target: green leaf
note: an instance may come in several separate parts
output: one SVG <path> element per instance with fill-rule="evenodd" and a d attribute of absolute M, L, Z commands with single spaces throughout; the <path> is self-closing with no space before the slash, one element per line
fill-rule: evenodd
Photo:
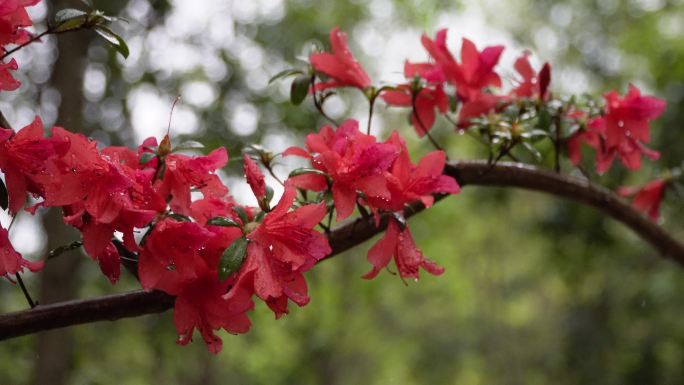
<path fill-rule="evenodd" d="M 235 240 L 223 253 L 219 262 L 218 271 L 219 279 L 222 281 L 229 277 L 230 275 L 239 270 L 245 258 L 247 246 L 249 241 L 244 236 Z"/>
<path fill-rule="evenodd" d="M 305 168 L 298 168 L 292 171 L 289 175 L 289 177 L 292 177 L 301 175 L 309 173 L 312 173 L 324 176 L 328 176 L 326 175 L 328 174 L 320 170 L 312 168 L 308 168 L 304 167 Z"/>
<path fill-rule="evenodd" d="M 497 130 L 492 133 L 492 136 L 506 140 L 510 140 L 512 139 L 512 135 L 510 131 L 502 130 Z"/>
<path fill-rule="evenodd" d="M 225 217 L 212 217 L 214 218 L 210 218 L 207 222 L 207 225 L 211 225 L 229 227 L 241 227 L 241 225 L 237 222 L 232 219 Z"/>
<path fill-rule="evenodd" d="M 537 129 L 534 129 L 530 131 L 531 136 L 538 136 L 549 137 L 550 135 L 551 134 L 546 131 Z"/>
<path fill-rule="evenodd" d="M 303 72 L 299 70 L 293 69 L 287 69 L 278 73 L 269 79 L 268 85 L 275 81 L 284 78 L 300 74 L 303 74 Z"/>
<path fill-rule="evenodd" d="M 158 172 L 158 176 L 159 180 L 163 180 L 166 170 L 166 162 L 162 162 L 162 163 L 160 167 Z"/>
<path fill-rule="evenodd" d="M 73 19 L 80 18 L 85 19 L 86 12 L 76 9 L 71 8 L 67 8 L 61 10 L 56 13 L 55 18 L 56 23 L 60 24 Z"/>
<path fill-rule="evenodd" d="M 197 141 L 190 140 L 180 143 L 179 145 L 172 149 L 172 152 L 177 151 L 190 150 L 199 149 L 203 149 L 205 146 L 201 143 Z"/>
<path fill-rule="evenodd" d="M 308 93 L 310 85 L 310 77 L 306 75 L 301 75 L 296 77 L 292 83 L 291 87 L 290 98 L 292 104 L 297 105 L 301 104 L 306 97 Z"/>
<path fill-rule="evenodd" d="M 5 183 L 0 178 L 0 206 L 3 210 L 7 210 L 8 206 L 8 192 Z"/>
<path fill-rule="evenodd" d="M 118 35 L 112 31 L 108 28 L 100 25 L 98 25 L 93 29 L 102 37 L 125 58 L 127 58 L 129 54 L 129 49 L 127 45 L 123 39 Z"/>
<path fill-rule="evenodd" d="M 76 29 L 81 27 L 85 25 L 87 18 L 87 14 L 80 10 L 69 8 L 58 11 L 55 17 L 55 24 L 56 22 L 55 32 L 64 32 Z"/>
<path fill-rule="evenodd" d="M 270 202 L 272 199 L 274 194 L 274 190 L 269 186 L 266 186 L 266 196 L 265 198 L 267 202 Z"/>
<path fill-rule="evenodd" d="M 184 221 L 191 222 L 191 218 L 190 218 L 187 216 L 181 214 L 175 213 L 171 213 L 166 216 L 179 221 Z"/>
<path fill-rule="evenodd" d="M 115 17 L 106 15 L 105 13 L 99 10 L 95 10 L 88 13 L 87 23 L 89 27 L 102 27 L 108 29 L 104 25 L 108 23 L 111 23 L 117 19 Z"/>
<path fill-rule="evenodd" d="M 538 162 L 542 160 L 542 156 L 540 152 L 529 143 L 527 142 L 522 142 L 523 147 L 534 156 L 534 157 Z"/>
<path fill-rule="evenodd" d="M 543 108 L 539 111 L 538 124 L 539 129 L 546 131 L 549 131 L 552 122 L 552 118 L 550 114 L 546 108 Z"/>
<path fill-rule="evenodd" d="M 149 162 L 155 158 L 156 158 L 156 154 L 155 153 L 145 152 L 140 155 L 139 162 L 140 165 L 143 165 Z"/>
<path fill-rule="evenodd" d="M 564 125 L 563 127 L 565 128 L 564 132 L 567 137 L 573 136 L 576 133 L 582 129 L 582 125 L 580 124 L 571 124 L 569 125 Z"/>
<path fill-rule="evenodd" d="M 527 139 L 534 139 L 546 137 L 550 137 L 552 135 L 548 132 L 543 130 L 537 129 L 533 129 L 533 130 L 520 134 L 521 137 Z"/>
<path fill-rule="evenodd" d="M 248 216 L 246 212 L 242 207 L 238 206 L 234 206 L 232 209 L 238 216 L 242 222 L 243 224 L 247 224 L 249 221 Z"/>
<path fill-rule="evenodd" d="M 274 190 L 269 186 L 266 186 L 266 194 L 259 202 L 259 206 L 262 210 L 266 212 L 270 211 L 270 203 L 272 199 L 274 194 Z"/>
<path fill-rule="evenodd" d="M 460 103 L 455 95 L 450 95 L 448 96 L 449 100 L 449 111 L 454 112 L 455 112 L 458 110 L 459 106 Z"/>

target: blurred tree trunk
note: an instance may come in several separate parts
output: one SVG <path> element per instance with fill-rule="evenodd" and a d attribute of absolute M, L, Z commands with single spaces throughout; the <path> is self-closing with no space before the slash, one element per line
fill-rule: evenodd
<path fill-rule="evenodd" d="M 61 101 L 58 111 L 57 125 L 64 127 L 73 132 L 87 133 L 82 125 L 83 95 L 83 79 L 87 57 L 87 49 L 92 36 L 88 30 L 59 36 L 57 46 L 60 55 L 54 66 L 51 84 L 61 93 Z M 74 340 L 73 329 L 67 328 L 40 333 L 37 339 L 37 358 L 33 372 L 33 384 L 59 385 L 68 382 L 70 372 L 73 366 Z M 40 275 L 41 279 L 40 304 L 46 304 L 76 298 L 79 287 L 79 267 L 84 259 L 78 250 L 63 255 L 49 262 Z M 78 233 L 63 223 L 61 210 L 52 208 L 43 218 L 43 224 L 48 238 L 47 247 L 51 250 L 79 238 Z M 54 2 L 50 14 L 54 14 L 54 10 L 70 7 L 83 8 L 83 3 L 78 0 L 59 0 Z"/>

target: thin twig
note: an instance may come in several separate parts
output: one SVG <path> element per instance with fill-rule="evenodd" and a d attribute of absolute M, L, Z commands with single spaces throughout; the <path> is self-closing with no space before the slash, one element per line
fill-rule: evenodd
<path fill-rule="evenodd" d="M 15 276 L 20 287 L 28 303 L 31 308 L 35 308 L 37 305 L 33 300 L 24 283 L 22 278 L 21 277 L 20 273 L 16 273 Z"/>
<path fill-rule="evenodd" d="M 369 98 L 369 113 L 367 127 L 367 135 L 370 135 L 371 131 L 371 127 L 373 114 L 374 110 L 374 105 L 378 94 L 376 94 Z"/>
<path fill-rule="evenodd" d="M 554 145 L 555 156 L 554 165 L 554 171 L 559 174 L 561 170 L 560 167 L 560 158 L 561 140 L 562 118 L 562 108 L 559 109 L 554 117 L 555 123 L 554 121 L 555 129 L 555 137 L 553 141 Z"/>
<path fill-rule="evenodd" d="M 12 54 L 17 51 L 39 40 L 43 37 L 54 32 L 53 28 L 48 28 L 48 29 L 37 35 L 33 37 L 28 41 L 12 49 L 7 51 L 1 56 L 0 55 L 0 60 L 4 60 L 4 59 Z"/>
<path fill-rule="evenodd" d="M 285 185 L 283 181 L 275 174 L 272 168 L 272 165 L 268 164 L 269 165 L 264 164 L 264 165 L 268 172 L 280 185 L 284 187 Z"/>
<path fill-rule="evenodd" d="M 311 78 L 311 85 L 313 96 L 314 105 L 318 111 L 321 115 L 322 116 L 336 127 L 340 124 L 334 119 L 327 115 L 323 109 L 323 102 L 318 100 L 317 95 L 317 93 L 315 87 L 315 85 L 316 77 L 314 73 Z"/>
<path fill-rule="evenodd" d="M 64 253 L 65 252 L 73 250 L 78 248 L 82 246 L 84 242 L 80 241 L 75 241 L 67 245 L 60 246 L 54 249 L 49 252 L 47 257 L 46 260 L 49 260 L 58 256 Z"/>
<path fill-rule="evenodd" d="M 170 131 L 172 120 L 173 113 L 176 106 L 181 100 L 181 94 L 177 94 L 173 102 L 170 110 L 168 123 L 166 136 L 169 137 L 170 135 Z"/>

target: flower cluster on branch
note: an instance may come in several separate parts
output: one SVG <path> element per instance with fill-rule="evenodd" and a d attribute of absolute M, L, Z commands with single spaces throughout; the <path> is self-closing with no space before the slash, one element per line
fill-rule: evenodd
<path fill-rule="evenodd" d="M 358 121 L 351 119 L 325 126 L 306 137 L 304 147 L 290 147 L 281 154 L 273 154 L 256 145 L 242 156 L 245 176 L 259 207 L 239 205 L 217 173 L 229 160 L 225 148 L 214 149 L 207 155 L 186 155 L 182 144 L 174 147 L 168 134 L 162 139 L 148 138 L 136 148 L 101 146 L 85 136 L 54 126 L 47 136 L 39 117 L 18 132 L 8 127 L 0 129 L 0 167 L 5 177 L 1 186 L 7 201 L 2 206 L 13 215 L 49 208 L 61 209 L 65 223 L 81 231 L 84 252 L 98 263 L 103 274 L 114 284 L 119 279 L 122 262 L 135 265 L 142 288 L 162 291 L 176 298 L 173 319 L 181 345 L 190 342 L 196 328 L 212 353 L 220 352 L 223 342 L 214 332 L 220 328 L 234 334 L 248 332 L 255 299 L 263 301 L 278 318 L 287 313 L 290 301 L 301 307 L 310 301 L 304 274 L 333 251 L 327 239 L 334 217 L 338 222 L 356 213 L 378 225 L 385 218 L 387 231 L 367 253 L 371 268 L 362 278 L 373 279 L 394 260 L 400 278 L 418 280 L 420 269 L 437 276 L 445 270 L 424 256 L 414 241 L 403 212 L 417 201 L 429 209 L 437 194 L 457 194 L 461 189 L 455 178 L 444 174 L 447 155 L 429 134 L 439 116 L 443 116 L 458 130 L 468 130 L 479 136 L 488 147 L 491 166 L 521 147 L 534 154 L 536 140 L 552 140 L 557 158 L 564 147 L 573 165 L 581 162 L 580 144 L 585 143 L 595 150 L 597 171 L 608 171 L 616 155 L 628 169 L 639 169 L 642 153 L 655 160 L 657 153 L 644 147 L 649 139 L 649 122 L 661 115 L 665 105 L 660 99 L 642 95 L 633 85 L 624 99 L 614 91 L 605 95 L 606 106 L 555 97 L 550 91 L 551 67 L 546 63 L 536 72 L 528 60 L 529 53 L 523 53 L 513 65 L 519 76 L 510 92 L 503 92 L 501 76 L 495 71 L 504 46 L 487 47 L 480 52 L 470 40 L 464 38 L 458 60 L 446 45 L 447 30 L 440 30 L 434 39 L 421 37 L 430 60 L 404 64 L 405 84 L 376 86 L 348 48 L 345 34 L 334 28 L 330 33 L 331 52 L 312 52 L 307 70 L 285 70 L 282 76 L 297 75 L 292 87 L 292 102 L 300 103 L 309 93 L 324 118 L 324 100 L 340 87 L 359 88 L 369 101 L 369 130 L 362 132 Z M 410 109 L 410 121 L 419 137 L 427 136 L 437 149 L 412 162 L 404 138 L 395 130 L 383 139 L 369 133 L 374 104 L 379 97 L 388 105 Z M 31 24 L 24 7 L 37 2 L 29 0 L 0 4 L 0 45 L 21 45 L 31 40 L 23 28 Z M 269 171 L 276 156 L 296 156 L 308 160 L 310 166 L 294 170 L 284 182 L 283 196 L 273 205 L 273 189 L 266 184 L 262 167 Z M 0 274 L 10 279 L 27 269 L 38 272 L 45 261 L 26 261 L 9 242 L 8 229 L 0 228 Z M 627 195 L 636 194 L 635 205 L 655 219 L 665 188 L 677 173 L 655 180 L 641 190 L 620 190 Z M 17 69 L 14 59 L 0 67 L 0 89 L 11 90 L 19 86 L 8 71 Z M 28 207 L 29 195 L 36 201 Z"/>

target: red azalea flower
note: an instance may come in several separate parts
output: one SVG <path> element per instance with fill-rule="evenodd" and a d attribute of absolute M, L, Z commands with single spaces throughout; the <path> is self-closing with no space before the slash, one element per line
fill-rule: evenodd
<path fill-rule="evenodd" d="M 419 75 L 428 81 L 438 83 L 443 79 L 448 81 L 456 87 L 457 95 L 462 104 L 458 118 L 458 127 L 467 128 L 470 124 L 470 119 L 486 114 L 500 106 L 507 98 L 484 92 L 485 88 L 492 87 L 501 88 L 501 79 L 494 69 L 504 49 L 503 45 L 487 47 L 480 53 L 472 41 L 464 38 L 461 50 L 461 57 L 462 63 L 458 63 L 446 45 L 447 29 L 441 29 L 433 40 L 424 35 L 421 39 L 423 45 L 435 62 L 434 64 L 424 63 L 410 64 L 405 70 Z"/>
<path fill-rule="evenodd" d="M 110 241 L 105 247 L 103 251 L 99 253 L 95 259 L 97 260 L 100 270 L 108 279 L 114 285 L 118 280 L 120 276 L 121 257 L 115 245 Z M 108 238 L 111 239 L 111 233 Z"/>
<path fill-rule="evenodd" d="M 309 300 L 306 283 L 302 273 L 311 268 L 315 263 L 331 253 L 331 249 L 325 236 L 313 228 L 326 216 L 326 207 L 324 201 L 318 204 L 308 205 L 289 211 L 297 193 L 291 182 L 286 182 L 285 192 L 277 205 L 252 232 L 247 235 L 249 241 L 246 258 L 235 279 L 235 285 L 226 298 L 234 298 L 236 290 L 247 290 L 254 293 L 260 298 L 265 301 L 278 317 L 288 312 L 287 307 L 288 299 L 303 307 Z"/>
<path fill-rule="evenodd" d="M 191 341 L 194 328 L 198 329 L 210 352 L 216 354 L 222 350 L 222 340 L 215 334 L 213 330 L 222 329 L 234 334 L 245 333 L 251 328 L 251 322 L 245 313 L 254 307 L 250 292 L 238 289 L 233 291 L 234 295 L 228 300 L 224 295 L 228 289 L 228 281 L 220 283 L 215 271 L 206 271 L 204 274 L 184 285 L 175 300 L 173 320 L 179 336 L 177 343 L 184 346 Z"/>
<path fill-rule="evenodd" d="M 387 171 L 392 164 L 397 154 L 397 150 L 393 145 L 385 143 L 377 143 L 374 136 L 360 133 L 357 120 L 346 120 L 335 131 L 329 126 L 325 126 L 319 133 L 307 135 L 306 146 L 308 151 L 290 148 L 283 155 L 297 155 L 310 157 L 315 168 L 324 172 L 332 179 L 332 192 L 338 220 L 348 217 L 354 210 L 357 198 L 357 190 L 367 197 L 389 198 L 386 179 Z M 290 179 L 297 187 L 316 191 L 324 191 L 327 187 L 326 177 L 318 174 L 308 173 Z"/>
<path fill-rule="evenodd" d="M 417 76 L 423 78 L 429 83 L 434 84 L 442 84 L 447 80 L 444 74 L 438 65 L 436 65 L 433 63 L 426 62 L 420 63 L 412 63 L 405 60 L 404 69 L 404 73 L 406 78 L 411 79 Z"/>
<path fill-rule="evenodd" d="M 585 131 L 579 131 L 570 136 L 566 141 L 566 145 L 568 153 L 568 157 L 573 165 L 576 166 L 580 164 L 582 158 L 581 147 L 582 142 L 592 143 L 598 139 L 595 135 L 589 132 Z"/>
<path fill-rule="evenodd" d="M 634 196 L 632 203 L 633 206 L 639 210 L 647 214 L 652 220 L 657 221 L 659 217 L 659 211 L 660 205 L 665 193 L 666 188 L 670 181 L 663 179 L 656 179 L 640 187 L 621 187 L 618 189 L 618 193 L 623 196 Z"/>
<path fill-rule="evenodd" d="M 29 40 L 29 33 L 23 28 L 32 26 L 32 23 L 25 8 L 36 4 L 41 0 L 4 0 L 0 6 L 0 46 L 11 44 L 22 44 Z"/>
<path fill-rule="evenodd" d="M 133 151 L 127 147 L 121 146 L 107 146 L 102 148 L 100 152 L 104 157 L 115 163 L 119 164 L 124 165 L 129 168 L 136 169 L 140 168 L 139 158 L 137 154 Z"/>
<path fill-rule="evenodd" d="M 11 59 L 8 63 L 4 63 L 0 62 L 0 90 L 12 91 L 12 90 L 18 89 L 21 83 L 15 79 L 10 72 L 19 69 L 15 59 Z"/>
<path fill-rule="evenodd" d="M 54 128 L 52 136 L 66 141 L 71 144 L 68 151 L 65 155 L 53 159 L 48 165 L 50 173 L 42 178 L 42 182 L 45 187 L 45 206 L 63 206 L 65 213 L 65 222 L 81 230 L 87 254 L 98 261 L 103 272 L 113 283 L 117 281 L 120 273 L 119 256 L 114 245 L 111 241 L 114 231 L 122 231 L 125 247 L 131 251 L 139 250 L 133 235 L 134 228 L 141 228 L 149 224 L 152 219 L 167 207 L 163 199 L 152 187 L 154 169 L 132 169 L 127 163 L 137 167 L 139 163 L 135 154 L 115 148 L 106 148 L 101 154 L 93 142 L 81 135 L 70 133 L 60 128 Z"/>
<path fill-rule="evenodd" d="M 292 269 L 306 271 L 318 261 L 328 255 L 331 251 L 326 237 L 314 229 L 327 213 L 325 203 L 306 205 L 289 212 L 297 193 L 292 183 L 286 183 L 285 191 L 279 202 L 273 210 L 266 215 L 262 223 L 246 237 L 251 241 L 272 252 L 275 258 L 290 265 Z"/>
<path fill-rule="evenodd" d="M 22 129 L 10 138 L 0 143 L 0 168 L 5 174 L 5 180 L 8 190 L 10 212 L 17 213 L 25 204 L 27 191 L 42 195 L 45 191 L 44 181 L 52 176 L 48 169 L 49 162 L 56 158 L 64 155 L 69 147 L 68 141 L 58 137 L 44 138 L 42 121 L 36 116 L 35 120 L 30 124 Z M 12 130 L 3 130 L 5 138 Z"/>
<path fill-rule="evenodd" d="M 228 191 L 214 171 L 225 166 L 228 161 L 227 151 L 222 147 L 212 151 L 209 155 L 192 157 L 174 153 L 165 157 L 165 170 L 161 181 L 156 181 L 155 188 L 161 196 L 166 197 L 171 196 L 170 205 L 174 212 L 185 215 L 190 215 L 191 193 L 191 188 L 199 188 L 204 197 L 223 197 Z"/>
<path fill-rule="evenodd" d="M 587 142 L 594 148 L 594 142 L 599 145 L 599 139 L 597 135 L 589 130 L 579 130 L 567 138 L 565 143 L 569 158 L 572 164 L 576 166 L 580 164 L 582 158 L 581 149 L 581 142 Z M 586 122 L 588 114 L 584 111 L 573 109 L 566 113 L 565 118 L 573 121 L 580 126 L 586 126 L 588 122 Z"/>
<path fill-rule="evenodd" d="M 60 127 L 52 127 L 52 138 L 69 143 L 68 151 L 62 156 L 53 158 L 47 165 L 47 171 L 40 182 L 45 187 L 45 206 L 63 206 L 75 204 L 85 200 L 94 184 L 109 172 L 110 164 L 100 153 L 95 142 L 80 134 L 72 133 Z"/>
<path fill-rule="evenodd" d="M 191 205 L 191 217 L 201 224 L 205 224 L 210 219 L 216 217 L 226 217 L 239 222 L 240 220 L 232 209 L 237 205 L 232 196 L 231 195 L 227 195 L 221 198 L 205 198 L 195 201 Z M 245 207 L 245 211 L 249 213 L 249 209 Z"/>
<path fill-rule="evenodd" d="M 630 84 L 628 94 L 621 98 L 614 90 L 604 95 L 606 102 L 605 126 L 606 126 L 605 138 L 607 147 L 612 148 L 617 147 L 623 142 L 631 138 L 645 143 L 649 143 L 649 121 L 654 120 L 662 114 L 666 105 L 665 101 L 651 96 L 641 96 L 640 90 L 636 87 Z"/>
<path fill-rule="evenodd" d="M 102 271 L 114 284 L 118 279 L 120 270 L 119 257 L 115 247 L 111 241 L 114 232 L 119 231 L 123 233 L 124 246 L 131 251 L 138 251 L 138 246 L 134 237 L 134 229 L 146 227 L 157 214 L 163 212 L 166 206 L 162 199 L 154 191 L 151 186 L 153 172 L 130 169 L 123 165 L 111 164 L 110 169 L 103 177 L 93 183 L 90 193 L 84 201 L 65 207 L 65 222 L 80 229 L 83 235 L 84 248 L 88 255 L 98 260 Z"/>
<path fill-rule="evenodd" d="M 415 104 L 415 112 L 411 112 L 411 121 L 418 136 L 422 137 L 431 129 L 434 124 L 436 117 L 435 109 L 442 113 L 446 113 L 448 106 L 448 97 L 444 92 L 442 86 L 437 85 L 432 88 L 424 88 L 419 91 L 416 97 Z M 399 90 L 383 92 L 382 97 L 385 102 L 390 105 L 413 108 L 413 98 L 411 94 L 410 86 L 402 85 Z"/>
<path fill-rule="evenodd" d="M 317 90 L 329 88 L 344 87 L 348 86 L 363 89 L 371 86 L 371 82 L 369 77 L 365 71 L 353 56 L 347 45 L 346 34 L 340 31 L 337 26 L 330 31 L 330 40 L 332 49 L 332 53 L 319 53 L 310 55 L 310 62 L 315 71 L 325 74 L 330 80 L 317 84 Z"/>
<path fill-rule="evenodd" d="M 491 87 L 501 88 L 501 80 L 499 76 L 493 69 L 496 65 L 504 49 L 503 45 L 487 47 L 480 53 L 473 42 L 464 38 L 461 50 L 461 65 L 457 62 L 446 46 L 447 29 L 438 30 L 435 40 L 431 40 L 424 34 L 421 40 L 423 45 L 434 60 L 436 65 L 443 73 L 445 78 L 457 88 L 457 94 L 460 100 L 465 102 L 477 98 L 484 88 Z"/>
<path fill-rule="evenodd" d="M 113 159 L 100 153 L 93 142 L 82 136 L 54 126 L 52 138 L 43 138 L 41 119 L 37 118 L 32 124 L 2 143 L 3 150 L 0 154 L 0 166 L 5 172 L 10 198 L 10 209 L 15 212 L 24 205 L 27 191 L 42 195 L 46 200 L 35 206 L 63 206 L 65 213 L 65 222 L 82 230 L 85 250 L 92 258 L 97 259 L 104 274 L 114 283 L 120 277 L 119 254 L 111 241 L 114 231 L 121 231 L 124 235 L 124 245 L 133 252 L 138 249 L 133 234 L 133 228 L 146 226 L 158 212 L 164 211 L 166 204 L 152 189 L 153 170 L 134 170 L 121 163 L 116 151 L 112 153 Z M 3 130 L 4 137 L 8 131 Z"/>
<path fill-rule="evenodd" d="M 260 203 L 266 198 L 266 186 L 264 176 L 259 167 L 247 154 L 243 154 L 243 163 L 245 176 L 248 183 L 255 196 Z"/>
<path fill-rule="evenodd" d="M 508 100 L 506 97 L 499 96 L 487 93 L 482 93 L 463 103 L 459 111 L 457 126 L 462 129 L 469 127 L 473 118 L 477 118 L 502 108 L 507 104 Z"/>
<path fill-rule="evenodd" d="M 605 126 L 602 117 L 597 117 L 593 118 L 587 122 L 587 113 L 579 110 L 573 110 L 566 113 L 566 118 L 576 121 L 585 128 L 576 132 L 566 140 L 566 144 L 569 158 L 572 164 L 576 166 L 580 164 L 582 158 L 581 149 L 581 144 L 585 143 L 596 151 L 595 159 L 597 172 L 602 173 L 608 170 L 612 164 L 615 156 L 615 149 L 607 149 L 604 142 L 605 132 Z"/>
<path fill-rule="evenodd" d="M 415 165 L 410 161 L 409 152 L 404 141 L 395 130 L 391 135 L 387 142 L 393 145 L 399 150 L 399 154 L 392 166 L 390 175 L 388 177 L 388 188 L 391 194 L 389 199 L 369 198 L 367 201 L 374 210 L 399 211 L 403 210 L 406 204 L 419 200 L 427 207 L 431 206 L 434 200 L 433 194 L 438 193 L 456 194 L 460 192 L 460 187 L 454 178 L 444 175 L 443 172 L 446 160 L 446 156 L 443 151 L 434 151 L 427 154 Z"/>
<path fill-rule="evenodd" d="M 225 297 L 233 281 L 219 282 L 217 268 L 221 254 L 241 233 L 240 229 L 212 226 L 204 227 L 194 222 L 180 222 L 167 218 L 159 222 L 146 240 L 145 245 L 139 257 L 139 276 L 141 284 L 145 289 L 158 289 L 176 297 L 174 312 L 174 324 L 179 335 L 178 343 L 184 345 L 191 341 L 195 327 L 199 330 L 210 352 L 219 353 L 222 345 L 221 339 L 214 334 L 214 330 L 222 328 L 231 333 L 243 333 L 249 330 L 251 324 L 245 313 L 253 308 L 251 293 L 239 288 L 232 290 L 232 298 Z"/>
<path fill-rule="evenodd" d="M 247 248 L 245 260 L 235 280 L 234 287 L 224 296 L 228 300 L 233 300 L 237 293 L 244 291 L 255 294 L 266 303 L 278 318 L 288 313 L 288 299 L 300 306 L 305 306 L 309 301 L 308 292 L 306 281 L 301 271 L 294 270 L 287 264 L 275 258 L 272 252 L 253 242 L 249 242 Z"/>
<path fill-rule="evenodd" d="M 598 173 L 604 173 L 611 167 L 614 159 L 618 156 L 623 164 L 630 170 L 638 170 L 641 166 L 642 154 L 653 160 L 657 160 L 661 154 L 643 145 L 649 141 L 649 122 L 661 115 L 665 107 L 665 101 L 654 97 L 642 96 L 639 90 L 631 84 L 628 93 L 623 99 L 614 91 L 605 94 L 606 106 L 605 115 L 594 118 L 588 122 L 586 130 L 574 134 L 567 142 L 569 154 L 573 164 L 577 165 L 581 159 L 580 150 L 580 143 L 584 142 L 596 150 L 596 167 Z"/>
<path fill-rule="evenodd" d="M 596 150 L 596 169 L 599 174 L 604 173 L 610 169 L 616 156 L 619 155 L 621 161 L 629 170 L 636 170 L 640 168 L 641 164 L 641 156 L 645 155 L 653 160 L 657 160 L 661 156 L 658 152 L 650 149 L 637 140 L 632 137 L 627 137 L 616 147 L 609 147 L 606 143 L 606 120 L 602 117 L 598 117 L 591 120 L 588 124 L 586 130 L 576 133 L 568 139 L 567 145 L 570 157 L 573 164 L 578 165 L 581 158 L 580 147 L 580 143 L 583 142 Z"/>
<path fill-rule="evenodd" d="M 433 193 L 458 193 L 460 188 L 457 182 L 452 178 L 443 174 L 446 157 L 443 151 L 435 151 L 428 154 L 421 159 L 417 166 L 411 163 L 405 143 L 395 131 L 387 141 L 399 148 L 400 152 L 392 167 L 391 174 L 388 178 L 388 187 L 392 196 L 389 200 L 377 199 L 369 199 L 368 202 L 375 213 L 381 210 L 396 212 L 403 210 L 406 204 L 420 199 L 426 207 L 430 207 L 434 201 Z M 430 261 L 424 258 L 413 242 L 408 226 L 398 223 L 395 218 L 391 218 L 386 234 L 369 252 L 368 259 L 374 265 L 373 270 L 364 276 L 367 280 L 375 277 L 381 269 L 387 265 L 393 255 L 402 278 L 418 278 L 418 268 L 422 267 L 433 274 L 440 274 L 443 270 Z"/>
<path fill-rule="evenodd" d="M 6 276 L 13 275 L 23 271 L 25 267 L 34 272 L 42 269 L 44 265 L 44 261 L 37 261 L 33 262 L 25 259 L 15 250 L 10 242 L 8 231 L 4 228 L 0 227 L 0 276 Z"/>
<path fill-rule="evenodd" d="M 546 62 L 538 73 L 536 73 L 529 62 L 529 52 L 526 52 L 515 61 L 514 67 L 521 76 L 522 78 L 519 82 L 518 86 L 512 91 L 513 95 L 520 98 L 538 98 L 545 101 L 548 95 L 547 93 L 551 78 L 550 69 L 550 65 Z"/>
<path fill-rule="evenodd" d="M 411 112 L 411 121 L 419 137 L 423 137 L 433 126 L 436 118 L 435 109 L 443 114 L 447 111 L 449 103 L 448 97 L 444 91 L 441 84 L 437 84 L 420 89 L 415 97 L 415 112 Z M 389 105 L 414 108 L 411 85 L 400 85 L 397 90 L 382 92 L 382 99 Z M 420 72 L 417 65 L 406 62 L 404 71 L 406 77 L 410 79 Z"/>
<path fill-rule="evenodd" d="M 217 234 L 194 222 L 180 222 L 169 218 L 165 218 L 157 223 L 145 242 L 144 246 L 139 256 L 139 276 L 142 287 L 146 289 L 158 289 L 172 295 L 179 295 L 186 283 L 199 278 L 207 269 L 216 271 L 220 254 L 208 253 L 206 246 Z"/>
<path fill-rule="evenodd" d="M 379 273 L 381 269 L 387 266 L 393 256 L 395 261 L 399 274 L 402 279 L 411 278 L 418 280 L 419 276 L 419 269 L 421 268 L 434 275 L 439 275 L 443 273 L 444 269 L 424 257 L 421 252 L 415 245 L 408 227 L 403 227 L 393 218 L 391 218 L 388 225 L 385 235 L 369 250 L 368 257 L 369 262 L 373 265 L 373 269 L 362 277 L 366 279 L 372 279 Z"/>
<path fill-rule="evenodd" d="M 638 170 L 641 165 L 641 156 L 645 155 L 653 160 L 659 159 L 660 154 L 648 148 L 643 144 L 649 142 L 649 122 L 661 115 L 665 108 L 665 101 L 654 97 L 646 96 L 641 96 L 640 91 L 631 84 L 627 95 L 622 99 L 614 90 L 604 95 L 606 102 L 606 112 L 604 116 L 596 118 L 591 122 L 592 130 L 601 137 L 600 151 L 597 147 L 597 169 L 599 173 L 607 171 L 612 164 L 615 155 L 619 155 L 621 161 L 629 170 Z"/>

